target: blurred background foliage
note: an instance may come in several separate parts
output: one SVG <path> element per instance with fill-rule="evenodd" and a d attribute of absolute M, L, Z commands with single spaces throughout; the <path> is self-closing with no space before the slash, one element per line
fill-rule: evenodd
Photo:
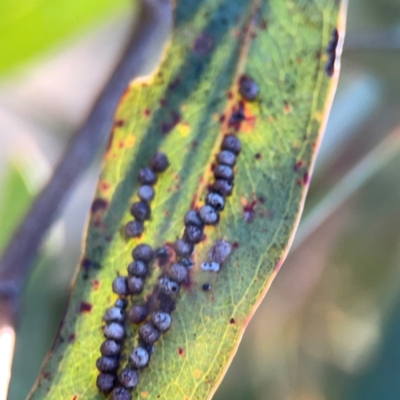
<path fill-rule="evenodd" d="M 400 3 L 396 0 L 349 0 L 348 33 L 343 56 L 341 79 L 297 237 L 288 259 L 249 326 L 234 361 L 214 399 L 236 400 L 392 400 L 400 398 L 400 348 L 397 341 L 400 335 L 400 127 Z M 79 125 L 118 58 L 134 19 L 128 0 L 3 0 L 0 5 L 0 186 L 2 195 L 0 201 L 0 249 L 4 246 L 35 195 L 49 177 L 71 134 Z M 99 169 L 100 157 L 72 193 L 42 248 L 36 267 L 26 286 L 18 333 L 9 400 L 22 400 L 31 388 L 61 320 L 81 248 L 81 241 Z"/>

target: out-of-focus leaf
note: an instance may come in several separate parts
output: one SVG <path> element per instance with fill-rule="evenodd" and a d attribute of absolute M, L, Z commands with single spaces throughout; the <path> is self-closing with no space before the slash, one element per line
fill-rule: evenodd
<path fill-rule="evenodd" d="M 10 236 L 25 213 L 32 199 L 33 195 L 32 191 L 28 187 L 24 178 L 22 169 L 16 164 L 10 164 L 6 172 L 4 183 L 2 189 L 2 194 L 0 202 L 0 219 L 2 222 L 2 228 L 0 231 L 0 250 L 2 250 L 9 240 Z"/>
<path fill-rule="evenodd" d="M 321 0 L 292 2 L 277 0 L 267 1 L 187 0 L 176 2 L 176 27 L 167 56 L 158 72 L 151 78 L 134 82 L 124 96 L 118 110 L 92 210 L 84 256 L 63 325 L 31 399 L 102 399 L 95 386 L 97 372 L 95 366 L 102 340 L 102 313 L 117 299 L 111 290 L 111 282 L 119 272 L 125 275 L 132 248 L 138 243 L 145 242 L 156 248 L 173 242 L 183 234 L 183 216 L 189 208 L 201 206 L 212 178 L 212 166 L 225 134 L 230 132 L 238 135 L 243 146 L 235 167 L 235 186 L 216 227 L 206 227 L 204 240 L 197 246 L 193 255 L 195 266 L 190 273 L 190 283 L 182 286 L 173 315 L 172 329 L 156 343 L 149 368 L 140 373 L 140 384 L 132 397 L 147 399 L 204 399 L 212 396 L 232 358 L 247 324 L 284 259 L 301 211 L 316 151 L 335 87 L 338 69 L 332 79 L 325 71 L 328 57 L 325 53 L 335 28 L 343 35 L 339 1 Z M 122 233 L 124 224 L 129 220 L 129 206 L 136 198 L 138 172 L 157 150 L 168 154 L 171 165 L 158 179 L 151 220 L 139 240 L 126 241 Z M 219 273 L 207 272 L 200 267 L 214 243 L 221 239 L 230 243 L 233 251 Z M 252 78 L 260 90 L 255 102 L 247 102 L 238 94 L 242 77 Z M 154 262 L 152 273 L 146 280 L 143 298 L 150 297 L 164 268 Z M 129 326 L 122 364 L 137 339 L 137 327 Z M 201 290 L 204 283 L 212 284 L 212 291 Z M 175 255 L 171 248 L 169 262 L 173 262 Z"/>
<path fill-rule="evenodd" d="M 59 41 L 77 33 L 89 25 L 126 7 L 127 0 L 30 0 L 1 0 L 0 5 L 0 73 L 4 73 L 29 58 L 49 48 Z"/>

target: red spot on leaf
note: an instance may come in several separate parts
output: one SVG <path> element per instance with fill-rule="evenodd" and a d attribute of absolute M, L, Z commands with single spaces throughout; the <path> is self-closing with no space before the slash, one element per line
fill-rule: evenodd
<path fill-rule="evenodd" d="M 151 110 L 149 109 L 145 109 L 144 111 L 144 115 L 147 117 L 149 117 L 151 114 Z"/>
<path fill-rule="evenodd" d="M 297 172 L 303 168 L 305 164 L 304 161 L 301 160 L 297 162 L 294 167 L 294 171 Z"/>
<path fill-rule="evenodd" d="M 92 286 L 95 291 L 97 291 L 99 289 L 100 285 L 100 284 L 99 280 L 95 280 L 92 282 Z"/>
<path fill-rule="evenodd" d="M 250 223 L 254 220 L 255 214 L 255 210 L 256 202 L 255 200 L 251 202 L 246 204 L 243 208 L 244 218 L 246 221 L 246 222 Z"/>
<path fill-rule="evenodd" d="M 234 318 L 231 318 L 229 322 L 231 324 L 235 324 L 235 322 L 236 322 Z"/>
<path fill-rule="evenodd" d="M 178 350 L 178 352 L 179 356 L 183 357 L 185 353 L 183 348 L 179 347 Z"/>
<path fill-rule="evenodd" d="M 233 250 L 234 249 L 238 249 L 239 247 L 239 243 L 236 241 L 232 243 Z"/>
<path fill-rule="evenodd" d="M 92 309 L 93 305 L 91 303 L 85 302 L 81 302 L 79 308 L 79 313 L 90 313 Z"/>
<path fill-rule="evenodd" d="M 123 127 L 125 125 L 125 121 L 121 119 L 117 120 L 114 123 L 114 127 L 116 128 Z"/>

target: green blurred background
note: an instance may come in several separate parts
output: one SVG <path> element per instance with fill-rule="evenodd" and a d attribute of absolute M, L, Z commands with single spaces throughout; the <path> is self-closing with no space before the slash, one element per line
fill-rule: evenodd
<path fill-rule="evenodd" d="M 400 2 L 396 0 L 349 0 L 348 33 L 342 61 L 341 80 L 316 168 L 304 214 L 294 246 L 285 264 L 247 330 L 235 359 L 215 397 L 216 400 L 392 400 L 400 398 L 400 295 L 400 91 Z M 0 188 L 2 195 L 0 201 L 0 245 L 2 249 L 35 195 L 48 179 L 72 132 L 79 126 L 97 93 L 106 80 L 122 49 L 134 19 L 129 0 L 1 0 L 0 5 Z M 72 277 L 80 255 L 81 240 L 100 165 L 100 157 L 71 194 L 59 218 L 49 233 L 25 292 L 13 366 L 9 400 L 23 400 L 32 386 L 44 357 L 51 345 L 65 306 Z"/>

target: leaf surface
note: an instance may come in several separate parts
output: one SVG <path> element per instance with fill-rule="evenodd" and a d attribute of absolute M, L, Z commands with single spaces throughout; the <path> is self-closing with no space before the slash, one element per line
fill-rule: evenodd
<path fill-rule="evenodd" d="M 140 373 L 140 383 L 132 398 L 145 399 L 206 399 L 212 396 L 232 358 L 247 324 L 285 258 L 300 215 L 315 155 L 336 84 L 343 33 L 342 28 L 343 11 L 336 0 L 271 1 L 187 0 L 177 2 L 175 13 L 176 25 L 167 55 L 158 72 L 152 77 L 133 82 L 120 103 L 90 217 L 85 252 L 62 327 L 31 399 L 102 399 L 95 386 L 96 372 L 95 364 L 102 341 L 102 314 L 116 299 L 110 285 L 118 273 L 125 275 L 133 247 L 138 243 L 147 243 L 156 248 L 173 243 L 184 232 L 183 217 L 190 208 L 201 206 L 212 178 L 212 166 L 224 136 L 228 131 L 237 134 L 243 146 L 235 167 L 235 185 L 217 227 L 205 227 L 205 240 L 196 246 L 189 284 L 182 286 L 173 315 L 172 328 L 156 344 L 149 368 Z M 171 166 L 158 179 L 155 198 L 151 204 L 152 216 L 141 239 L 127 241 L 123 236 L 123 226 L 130 220 L 129 205 L 137 199 L 138 172 L 156 151 L 167 153 Z M 221 239 L 230 243 L 233 251 L 218 273 L 205 271 L 201 267 L 214 243 Z M 325 70 L 328 59 L 326 51 L 335 27 L 340 31 L 335 74 L 330 78 Z M 259 96 L 255 102 L 244 101 L 238 92 L 242 76 L 251 77 L 259 88 Z M 152 293 L 163 268 L 156 262 L 151 275 L 146 281 L 143 299 Z M 124 357 L 134 345 L 138 328 L 129 325 Z M 213 286 L 208 292 L 201 289 L 205 283 Z"/>

